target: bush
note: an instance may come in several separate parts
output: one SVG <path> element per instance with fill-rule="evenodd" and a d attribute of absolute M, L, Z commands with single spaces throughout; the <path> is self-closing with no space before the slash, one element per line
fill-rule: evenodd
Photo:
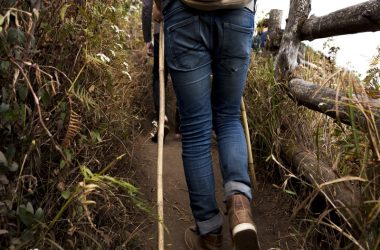
<path fill-rule="evenodd" d="M 142 105 L 136 105 L 147 94 L 146 86 L 140 73 L 146 65 L 144 58 L 137 50 L 142 44 L 139 26 L 133 25 L 140 22 L 138 1 L 115 0 L 103 1 L 98 0 L 84 1 L 27 1 L 0 1 L 0 118 L 0 236 L 1 248 L 26 248 L 30 247 L 53 248 L 112 248 L 126 244 L 127 231 L 134 229 L 134 221 L 130 219 L 130 214 L 143 211 L 151 213 L 140 198 L 137 190 L 126 177 L 112 177 L 107 173 L 116 166 L 126 165 L 129 143 L 141 119 Z M 126 170 L 115 170 L 114 174 L 125 174 Z M 111 230 L 116 224 L 120 226 Z"/>

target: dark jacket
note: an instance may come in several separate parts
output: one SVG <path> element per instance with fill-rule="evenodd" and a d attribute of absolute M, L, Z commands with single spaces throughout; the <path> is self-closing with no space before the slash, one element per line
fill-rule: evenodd
<path fill-rule="evenodd" d="M 153 4 L 153 0 L 142 0 L 143 7 L 142 8 L 142 14 L 141 18 L 142 20 L 142 24 L 143 38 L 145 43 L 151 42 L 152 40 L 152 16 Z M 159 31 L 159 24 L 156 22 L 154 22 L 154 34 L 158 33 Z"/>

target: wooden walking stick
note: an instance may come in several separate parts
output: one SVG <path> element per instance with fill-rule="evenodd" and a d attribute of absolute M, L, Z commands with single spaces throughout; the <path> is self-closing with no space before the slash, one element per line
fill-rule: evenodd
<path fill-rule="evenodd" d="M 245 133 L 247 146 L 248 154 L 248 164 L 251 180 L 251 181 L 253 184 L 255 189 L 257 189 L 257 184 L 254 166 L 253 161 L 252 149 L 251 145 L 250 134 L 248 124 L 247 115 L 244 100 L 244 99 L 242 96 L 241 103 L 241 110 L 243 118 L 243 122 Z"/>
<path fill-rule="evenodd" d="M 158 218 L 158 250 L 164 250 L 164 228 L 163 195 L 163 151 L 164 131 L 165 109 L 165 98 L 164 61 L 164 31 L 163 20 L 160 24 L 159 45 L 159 90 L 160 88 L 159 94 L 160 98 L 159 103 L 159 115 L 158 138 L 158 147 L 157 170 L 157 196 Z"/>

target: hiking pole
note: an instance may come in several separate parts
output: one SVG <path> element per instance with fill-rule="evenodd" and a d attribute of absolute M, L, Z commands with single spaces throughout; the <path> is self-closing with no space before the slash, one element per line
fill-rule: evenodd
<path fill-rule="evenodd" d="M 257 184 L 254 166 L 253 161 L 252 149 L 251 145 L 250 134 L 248 124 L 246 109 L 244 101 L 244 99 L 242 96 L 241 101 L 241 110 L 243 118 L 243 122 L 245 133 L 247 146 L 248 154 L 248 164 L 251 180 L 251 181 L 253 184 L 255 189 L 257 189 Z"/>
<path fill-rule="evenodd" d="M 157 170 L 157 195 L 158 217 L 158 250 L 164 250 L 164 228 L 163 195 L 163 150 L 164 130 L 165 108 L 165 93 L 164 70 L 164 25 L 162 20 L 160 24 L 159 45 L 159 106 L 159 110 L 158 143 L 158 147 Z"/>

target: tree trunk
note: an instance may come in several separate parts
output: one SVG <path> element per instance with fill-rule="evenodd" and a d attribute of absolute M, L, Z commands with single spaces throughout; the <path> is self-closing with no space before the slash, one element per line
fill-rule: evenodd
<path fill-rule="evenodd" d="M 342 123 L 349 125 L 355 125 L 361 130 L 366 132 L 371 131 L 377 134 L 380 130 L 380 100 L 366 98 L 365 96 L 357 95 L 353 95 L 351 99 L 343 95 L 346 93 L 339 93 L 335 90 L 330 88 L 325 88 L 315 84 L 299 79 L 292 79 L 289 83 L 288 88 L 288 92 L 292 98 L 299 104 L 313 110 L 327 115 Z M 374 119 L 373 123 L 368 123 L 370 116 L 371 118 L 370 112 L 372 112 Z M 360 106 L 363 108 L 364 112 L 360 111 L 357 107 Z M 350 113 L 354 112 L 354 117 L 351 117 Z M 351 124 L 354 120 L 355 124 Z"/>
<path fill-rule="evenodd" d="M 313 16 L 306 20 L 301 30 L 301 36 L 302 40 L 311 40 L 333 36 L 349 34 L 353 34 L 361 32 L 376 31 L 380 30 L 380 0 L 372 0 L 360 4 L 336 11 L 321 17 L 317 17 Z"/>
<path fill-rule="evenodd" d="M 297 176 L 304 176 L 304 178 L 318 190 L 323 192 L 327 199 L 349 223 L 353 221 L 353 220 L 360 221 L 358 217 L 360 214 L 359 210 L 360 198 L 360 192 L 355 186 L 345 181 L 327 185 L 323 185 L 321 184 L 339 179 L 339 176 L 334 171 L 331 166 L 319 159 L 317 157 L 314 153 L 308 151 L 303 147 L 292 141 L 288 141 L 281 146 L 281 156 L 286 162 L 290 164 L 297 173 Z"/>
<path fill-rule="evenodd" d="M 303 24 L 307 18 L 310 12 L 311 8 L 311 0 L 291 0 L 290 3 L 289 17 L 288 18 L 287 23 L 276 62 L 275 75 L 276 80 L 280 82 L 285 81 L 290 78 L 292 72 L 297 65 L 297 60 L 298 52 L 301 40 L 300 34 L 299 32 Z"/>
<path fill-rule="evenodd" d="M 268 38 L 266 46 L 267 49 L 271 51 L 277 51 L 280 47 L 283 31 L 281 30 L 281 26 L 283 11 L 281 10 L 276 9 L 272 9 L 269 14 L 268 31 Z"/>

